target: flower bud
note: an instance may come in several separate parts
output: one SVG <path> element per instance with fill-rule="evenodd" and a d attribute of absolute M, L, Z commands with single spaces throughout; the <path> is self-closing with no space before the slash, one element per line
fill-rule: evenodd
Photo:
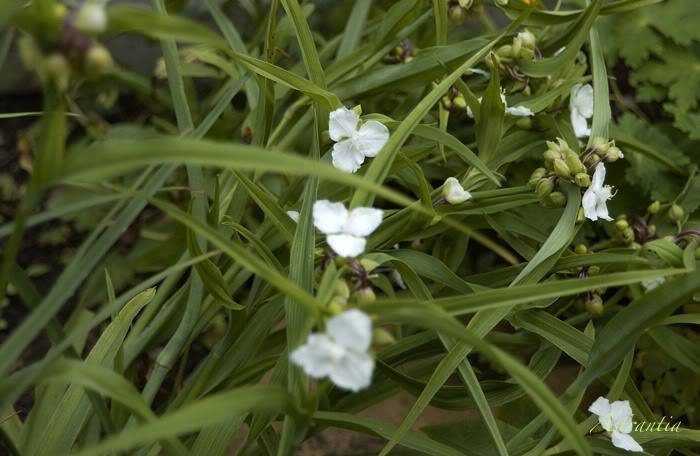
<path fill-rule="evenodd" d="M 612 162 L 616 161 L 621 158 L 624 158 L 624 154 L 622 152 L 618 147 L 614 146 L 613 146 L 611 147 L 610 147 L 605 155 L 605 160 L 608 162 Z"/>
<path fill-rule="evenodd" d="M 543 178 L 546 174 L 547 170 L 544 168 L 540 167 L 540 168 L 535 169 L 531 175 L 529 180 L 528 182 L 528 186 L 533 189 L 535 189 L 539 180 Z"/>
<path fill-rule="evenodd" d="M 621 234 L 621 239 L 626 243 L 630 243 L 634 241 L 635 237 L 634 231 L 631 227 L 627 227 Z"/>
<path fill-rule="evenodd" d="M 459 6 L 467 10 L 472 6 L 474 0 L 458 0 Z"/>
<path fill-rule="evenodd" d="M 59 91 L 63 91 L 67 90 L 69 84 L 71 72 L 70 66 L 66 58 L 61 53 L 54 53 L 45 58 L 43 65 L 44 71 L 48 79 L 54 83 Z"/>
<path fill-rule="evenodd" d="M 587 271 L 589 276 L 591 276 L 596 275 L 600 273 L 600 267 L 595 265 L 593 265 L 589 267 Z"/>
<path fill-rule="evenodd" d="M 615 221 L 615 227 L 618 231 L 622 232 L 629 228 L 629 224 L 627 220 L 621 219 L 619 219 Z"/>
<path fill-rule="evenodd" d="M 365 287 L 355 292 L 353 295 L 356 303 L 361 306 L 363 305 L 370 304 L 376 301 L 376 295 L 371 287 Z"/>
<path fill-rule="evenodd" d="M 580 255 L 587 254 L 588 252 L 586 245 L 582 244 L 578 244 L 575 248 L 575 253 L 579 254 Z"/>
<path fill-rule="evenodd" d="M 566 163 L 572 173 L 576 174 L 581 173 L 586 173 L 586 169 L 576 153 L 572 152 L 566 152 Z"/>
<path fill-rule="evenodd" d="M 566 206 L 567 197 L 561 192 L 556 191 L 551 193 L 547 196 L 546 201 L 553 207 L 557 208 Z"/>
<path fill-rule="evenodd" d="M 656 226 L 657 225 L 651 224 L 647 226 L 647 236 L 649 237 L 653 237 L 655 236 L 657 231 Z"/>
<path fill-rule="evenodd" d="M 586 301 L 585 306 L 586 309 L 589 314 L 595 317 L 599 317 L 603 314 L 604 308 L 602 299 L 598 294 L 594 294 Z"/>
<path fill-rule="evenodd" d="M 571 174 L 570 170 L 566 163 L 561 159 L 555 159 L 553 163 L 553 169 L 556 175 L 563 178 L 569 178 Z"/>
<path fill-rule="evenodd" d="M 661 204 L 660 201 L 656 200 L 648 206 L 647 211 L 648 213 L 652 215 L 657 214 L 660 209 Z"/>
<path fill-rule="evenodd" d="M 458 204 L 471 199 L 472 195 L 467 191 L 465 190 L 457 179 L 453 177 L 448 177 L 445 181 L 442 187 L 442 195 L 448 203 L 453 204 Z"/>
<path fill-rule="evenodd" d="M 596 153 L 601 156 L 605 154 L 608 150 L 610 146 L 609 142 L 605 139 L 601 137 L 596 137 L 592 142 L 592 148 L 595 149 Z"/>
<path fill-rule="evenodd" d="M 552 163 L 557 159 L 561 159 L 561 155 L 556 151 L 551 149 L 547 149 L 543 154 L 543 157 L 545 161 L 545 164 L 549 164 L 551 166 Z"/>
<path fill-rule="evenodd" d="M 333 295 L 336 296 L 347 299 L 350 295 L 350 290 L 347 283 L 344 279 L 338 279 L 335 283 Z"/>
<path fill-rule="evenodd" d="M 671 207 L 668 212 L 668 216 L 670 220 L 674 222 L 678 222 L 682 220 L 684 218 L 685 214 L 685 213 L 682 207 L 674 203 Z"/>
<path fill-rule="evenodd" d="M 459 95 L 453 99 L 453 105 L 457 108 L 461 110 L 465 110 L 467 106 L 466 100 L 465 100 L 463 96 Z"/>
<path fill-rule="evenodd" d="M 585 217 L 585 213 L 583 209 L 584 208 L 579 208 L 576 219 L 576 224 L 580 224 L 584 223 L 586 219 Z"/>
<path fill-rule="evenodd" d="M 510 45 L 503 45 L 496 50 L 496 54 L 499 58 L 504 59 L 510 59 L 513 55 L 513 47 Z"/>
<path fill-rule="evenodd" d="M 332 315 L 337 315 L 343 312 L 346 308 L 347 302 L 344 298 L 338 296 L 334 296 L 330 301 L 327 308 L 328 312 Z"/>
<path fill-rule="evenodd" d="M 576 185 L 582 188 L 586 188 L 590 186 L 591 182 L 591 178 L 588 174 L 584 172 L 585 173 L 577 173 L 575 176 L 575 181 Z"/>
<path fill-rule="evenodd" d="M 385 346 L 395 344 L 396 340 L 392 334 L 387 330 L 383 328 L 374 328 L 372 338 L 373 345 L 378 346 Z"/>
<path fill-rule="evenodd" d="M 87 33 L 98 34 L 104 32 L 107 26 L 107 16 L 104 5 L 101 2 L 88 0 L 78 11 L 75 21 L 75 26 L 77 29 Z"/>
<path fill-rule="evenodd" d="M 528 130 L 532 128 L 533 124 L 533 121 L 531 117 L 518 117 L 515 123 L 517 127 L 518 127 L 524 130 Z"/>
<path fill-rule="evenodd" d="M 450 21 L 454 23 L 458 24 L 462 23 L 465 18 L 465 13 L 463 9 L 459 6 L 454 6 L 450 8 L 448 13 Z"/>
<path fill-rule="evenodd" d="M 536 187 L 536 193 L 540 198 L 544 198 L 552 192 L 554 188 L 554 184 L 552 180 L 548 178 L 544 178 L 539 181 Z"/>
<path fill-rule="evenodd" d="M 109 72 L 113 65 L 112 57 L 109 51 L 103 46 L 99 44 L 94 44 L 87 52 L 84 63 L 84 71 L 89 78 L 97 78 Z"/>
<path fill-rule="evenodd" d="M 524 46 L 530 48 L 534 49 L 536 46 L 536 38 L 533 33 L 526 29 L 518 34 L 517 36 L 521 39 Z"/>

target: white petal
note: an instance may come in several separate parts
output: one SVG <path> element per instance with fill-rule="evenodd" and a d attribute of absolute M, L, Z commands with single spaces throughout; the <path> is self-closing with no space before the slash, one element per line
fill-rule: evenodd
<path fill-rule="evenodd" d="M 590 186 L 584 193 L 582 200 L 582 209 L 583 207 L 585 217 L 595 222 L 598 218 L 597 207 L 598 199 L 595 190 Z"/>
<path fill-rule="evenodd" d="M 287 211 L 287 215 L 295 222 L 297 223 L 299 222 L 300 214 L 298 211 L 289 210 L 291 211 Z"/>
<path fill-rule="evenodd" d="M 513 116 L 520 117 L 527 117 L 534 116 L 534 113 L 528 108 L 524 106 L 518 105 L 520 106 L 510 107 L 506 108 L 506 112 L 511 115 Z"/>
<path fill-rule="evenodd" d="M 448 177 L 445 181 L 443 185 L 442 196 L 451 204 L 458 204 L 471 199 L 472 196 L 469 192 L 465 190 L 457 179 L 453 177 Z"/>
<path fill-rule="evenodd" d="M 490 73 L 487 71 L 477 68 L 469 68 L 471 69 L 467 70 L 467 74 L 478 74 L 483 76 L 490 77 Z"/>
<path fill-rule="evenodd" d="M 370 385 L 374 366 L 374 361 L 367 353 L 348 351 L 341 361 L 335 365 L 330 375 L 331 381 L 336 385 L 341 388 L 355 392 L 366 388 Z"/>
<path fill-rule="evenodd" d="M 588 410 L 590 412 L 598 416 L 600 424 L 606 431 L 610 431 L 613 429 L 613 425 L 610 412 L 611 408 L 610 404 L 607 398 L 603 397 L 599 397 L 597 400 L 592 403 Z"/>
<path fill-rule="evenodd" d="M 629 401 L 616 401 L 611 404 L 611 414 L 613 422 L 613 427 L 618 431 L 625 433 L 631 432 L 633 427 L 633 413 Z"/>
<path fill-rule="evenodd" d="M 594 106 L 593 87 L 589 84 L 583 85 L 577 84 L 572 87 L 571 94 L 570 105 L 572 109 L 578 111 L 583 117 L 588 118 L 592 117 Z"/>
<path fill-rule="evenodd" d="M 346 234 L 335 234 L 327 236 L 327 242 L 336 254 L 342 257 L 355 257 L 363 253 L 366 245 L 366 239 L 363 237 L 358 237 Z"/>
<path fill-rule="evenodd" d="M 587 119 L 583 116 L 576 110 L 571 110 L 571 121 L 574 132 L 577 138 L 587 137 L 591 135 L 591 130 L 588 125 Z"/>
<path fill-rule="evenodd" d="M 329 234 L 340 233 L 348 218 L 348 211 L 342 203 L 336 203 L 326 200 L 319 200 L 314 203 L 313 210 L 313 218 L 314 224 L 318 230 L 325 234 Z"/>
<path fill-rule="evenodd" d="M 597 190 L 602 189 L 606 175 L 606 170 L 603 162 L 599 162 L 596 167 L 592 178 L 591 187 Z"/>
<path fill-rule="evenodd" d="M 357 352 L 363 352 L 367 351 L 371 343 L 372 335 L 372 323 L 370 317 L 365 313 L 357 309 L 350 309 L 328 320 L 326 327 L 326 334 L 339 345 Z"/>
<path fill-rule="evenodd" d="M 341 346 L 336 344 L 328 337 L 324 334 L 310 334 L 306 343 L 295 350 L 290 354 L 290 358 L 293 363 L 303 368 L 306 374 L 314 378 L 320 378 L 328 376 L 339 361 L 345 354 L 345 349 Z"/>
<path fill-rule="evenodd" d="M 360 127 L 356 141 L 356 145 L 360 152 L 367 157 L 375 157 L 381 150 L 388 140 L 390 135 L 387 127 L 383 124 L 374 120 L 369 120 Z"/>
<path fill-rule="evenodd" d="M 75 25 L 79 30 L 90 33 L 102 33 L 107 27 L 107 16 L 104 5 L 98 1 L 92 1 L 88 0 L 79 10 L 75 21 Z"/>
<path fill-rule="evenodd" d="M 350 210 L 348 218 L 343 230 L 344 233 L 359 237 L 365 237 L 372 233 L 382 222 L 382 211 L 378 209 L 367 207 L 360 207 Z"/>
<path fill-rule="evenodd" d="M 644 452 L 643 448 L 629 434 L 612 431 L 612 443 L 615 447 L 623 449 L 628 451 L 635 452 Z"/>
<path fill-rule="evenodd" d="M 334 141 L 339 141 L 346 138 L 350 138 L 357 130 L 357 125 L 359 121 L 359 116 L 352 110 L 346 108 L 346 107 L 342 107 L 337 109 L 329 114 L 329 136 Z"/>
<path fill-rule="evenodd" d="M 349 139 L 345 139 L 334 144 L 332 152 L 332 163 L 334 167 L 343 171 L 352 173 L 356 172 L 364 161 L 364 155 L 355 146 L 354 142 Z"/>
<path fill-rule="evenodd" d="M 598 218 L 608 221 L 612 221 L 613 220 L 609 215 L 607 207 L 607 202 L 606 204 L 608 198 L 599 194 L 597 196 L 596 209 L 596 213 Z"/>

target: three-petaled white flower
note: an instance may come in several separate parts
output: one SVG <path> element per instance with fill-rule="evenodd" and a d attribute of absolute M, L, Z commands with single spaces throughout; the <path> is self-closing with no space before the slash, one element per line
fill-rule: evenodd
<path fill-rule="evenodd" d="M 445 181 L 442 188 L 442 195 L 448 203 L 453 204 L 458 204 L 468 200 L 472 197 L 471 193 L 465 190 L 457 179 L 453 177 L 448 177 Z"/>
<path fill-rule="evenodd" d="M 317 229 L 326 235 L 327 243 L 337 255 L 344 257 L 354 257 L 363 253 L 366 245 L 366 237 L 374 231 L 380 224 L 382 220 L 382 210 L 366 207 L 359 207 L 348 211 L 342 203 L 334 203 L 327 200 L 319 200 L 314 203 L 313 210 L 313 221 Z"/>
<path fill-rule="evenodd" d="M 641 283 L 642 286 L 645 290 L 647 292 L 651 291 L 664 283 L 665 283 L 665 277 L 657 277 L 657 278 L 645 280 L 642 280 Z"/>
<path fill-rule="evenodd" d="M 360 125 L 359 115 L 352 110 L 342 107 L 330 113 L 329 118 L 329 136 L 335 142 L 332 153 L 332 165 L 344 171 L 353 173 L 357 171 L 364 161 L 365 157 L 375 157 L 383 147 L 389 138 L 389 131 L 386 126 L 375 120 L 369 120 Z"/>
<path fill-rule="evenodd" d="M 587 120 L 593 116 L 594 101 L 593 92 L 593 87 L 589 84 L 584 85 L 580 84 L 576 84 L 571 88 L 570 101 L 570 107 L 571 123 L 577 138 L 586 137 L 590 136 L 591 130 L 588 124 Z"/>
<path fill-rule="evenodd" d="M 604 184 L 606 172 L 604 164 L 601 161 L 596 167 L 593 176 L 591 184 L 584 193 L 582 200 L 582 205 L 585 217 L 591 220 L 595 221 L 599 218 L 609 221 L 613 219 L 608 215 L 607 201 L 613 197 L 612 187 Z"/>
<path fill-rule="evenodd" d="M 599 423 L 611 436 L 612 443 L 615 447 L 634 452 L 643 452 L 643 448 L 628 434 L 632 431 L 633 425 L 633 413 L 628 401 L 617 401 L 610 403 L 608 398 L 600 397 L 587 409 L 592 413 L 598 416 Z"/>
<path fill-rule="evenodd" d="M 520 105 L 513 107 L 508 107 L 506 98 L 505 94 L 502 90 L 500 96 L 505 108 L 505 112 L 515 117 L 529 117 L 534 116 L 534 112 L 530 109 L 524 106 Z M 468 117 L 473 118 L 473 112 L 469 106 L 467 106 L 467 113 Z M 478 98 L 479 103 L 481 103 L 483 96 Z"/>
<path fill-rule="evenodd" d="M 303 368 L 307 375 L 317 379 L 328 377 L 338 387 L 355 392 L 365 388 L 370 384 L 374 366 L 374 360 L 368 353 L 372 337 L 372 324 L 368 315 L 358 309 L 350 309 L 328 320 L 326 324 L 325 332 L 311 334 L 304 345 L 299 347 L 291 353 L 290 358 L 293 363 Z"/>

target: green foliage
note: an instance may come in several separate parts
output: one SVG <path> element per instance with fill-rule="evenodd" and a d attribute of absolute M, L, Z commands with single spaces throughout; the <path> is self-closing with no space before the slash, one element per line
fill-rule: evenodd
<path fill-rule="evenodd" d="M 335 448 L 333 428 L 365 435 L 365 453 L 451 455 L 619 454 L 608 434 L 588 432 L 598 421 L 587 409 L 596 395 L 630 402 L 636 420 L 651 422 L 673 414 L 680 432 L 634 432 L 630 435 L 652 454 L 691 454 L 700 443 L 697 409 L 687 405 L 699 394 L 700 206 L 699 142 L 700 100 L 699 11 L 692 0 L 592 0 L 549 3 L 529 0 L 467 0 L 206 2 L 194 20 L 182 2 L 154 0 L 152 8 L 110 4 L 101 18 L 99 4 L 35 0 L 27 2 L 0 1 L 0 70 L 16 52 L 39 85 L 44 110 L 0 113 L 3 146 L 19 151 L 0 176 L 0 452 L 17 455 L 118 454 L 229 455 L 295 455 L 322 441 Z M 160 45 L 161 59 L 137 63 L 105 48 L 117 34 L 135 49 L 144 39 Z M 312 348 L 321 345 L 328 376 L 314 372 L 298 347 Z M 414 399 L 391 420 L 385 412 L 406 395 Z M 347 173 L 339 163 L 349 149 L 359 169 Z M 340 202 L 349 212 L 334 207 L 315 206 L 320 199 Z M 352 314 L 357 319 L 338 330 L 336 318 Z M 95 15 L 80 15 L 87 6 L 99 8 Z M 370 369 L 368 383 L 353 386 Z"/>

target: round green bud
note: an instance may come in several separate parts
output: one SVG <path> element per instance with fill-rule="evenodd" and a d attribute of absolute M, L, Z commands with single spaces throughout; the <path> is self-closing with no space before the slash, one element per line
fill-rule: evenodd
<path fill-rule="evenodd" d="M 543 154 L 543 157 L 545 161 L 545 163 L 551 163 L 555 160 L 557 159 L 561 159 L 561 155 L 558 152 L 551 149 L 547 149 Z"/>
<path fill-rule="evenodd" d="M 539 167 L 535 169 L 531 175 L 530 179 L 540 179 L 544 177 L 546 175 L 547 171 L 544 167 Z"/>
<path fill-rule="evenodd" d="M 588 268 L 588 275 L 591 276 L 596 275 L 600 273 L 600 267 L 595 265 L 593 265 Z"/>
<path fill-rule="evenodd" d="M 452 101 L 449 97 L 449 96 L 446 95 L 442 97 L 442 103 L 444 108 L 447 109 L 451 109 L 452 105 Z"/>
<path fill-rule="evenodd" d="M 513 53 L 513 47 L 510 45 L 503 45 L 496 50 L 496 54 L 499 58 L 503 59 L 507 59 L 511 58 L 514 54 Z"/>
<path fill-rule="evenodd" d="M 634 230 L 630 227 L 628 227 L 621 233 L 621 237 L 624 242 L 629 243 L 633 242 L 635 238 Z"/>
<path fill-rule="evenodd" d="M 584 173 L 577 173 L 575 176 L 575 181 L 576 185 L 582 188 L 586 188 L 590 186 L 591 182 L 591 178 L 590 177 L 587 173 L 583 172 Z"/>
<path fill-rule="evenodd" d="M 112 57 L 109 51 L 103 46 L 99 44 L 95 44 L 86 53 L 84 64 L 84 71 L 89 78 L 97 78 L 109 72 L 113 65 Z"/>
<path fill-rule="evenodd" d="M 588 252 L 586 245 L 582 244 L 578 244 L 575 248 L 575 253 L 579 254 L 580 255 L 587 254 Z"/>
<path fill-rule="evenodd" d="M 552 192 L 554 188 L 554 184 L 552 180 L 548 178 L 542 178 L 538 183 L 536 187 L 536 193 L 540 198 L 544 198 Z"/>
<path fill-rule="evenodd" d="M 674 203 L 671 207 L 668 212 L 668 216 L 670 220 L 674 222 L 678 222 L 682 220 L 684 218 L 685 214 L 685 213 L 682 207 Z"/>
<path fill-rule="evenodd" d="M 647 235 L 650 237 L 652 237 L 656 235 L 657 230 L 656 225 L 652 224 L 651 224 L 647 226 Z"/>
<path fill-rule="evenodd" d="M 517 36 L 513 39 L 512 46 L 512 55 L 516 58 L 520 58 L 520 54 L 522 46 L 523 43 L 521 37 Z"/>
<path fill-rule="evenodd" d="M 629 224 L 628 224 L 627 220 L 621 219 L 617 220 L 616 219 L 615 225 L 616 229 L 621 232 L 622 232 L 629 228 Z"/>
<path fill-rule="evenodd" d="M 376 295 L 371 287 L 365 287 L 355 292 L 353 296 L 357 304 L 361 306 L 362 305 L 370 304 L 376 301 Z"/>
<path fill-rule="evenodd" d="M 574 174 L 582 173 L 586 173 L 586 169 L 585 167 L 575 152 L 566 152 L 566 164 Z"/>
<path fill-rule="evenodd" d="M 467 105 L 466 101 L 462 95 L 459 95 L 453 99 L 453 103 L 455 107 L 461 110 L 465 110 L 467 106 Z"/>
<path fill-rule="evenodd" d="M 528 48 L 533 49 L 536 47 L 536 38 L 534 34 L 528 30 L 526 29 L 518 34 L 518 39 L 519 37 L 522 41 L 523 45 L 524 46 Z"/>
<path fill-rule="evenodd" d="M 625 157 L 624 156 L 620 149 L 615 146 L 611 146 L 613 147 L 610 147 L 605 155 L 605 160 L 608 162 L 614 162 L 621 158 Z"/>
<path fill-rule="evenodd" d="M 604 308 L 602 298 L 598 295 L 594 293 L 586 302 L 585 307 L 587 311 L 591 316 L 598 317 L 603 314 Z"/>
<path fill-rule="evenodd" d="M 329 314 L 333 315 L 337 315 L 341 313 L 345 310 L 346 306 L 346 300 L 338 296 L 332 298 L 328 305 L 327 310 Z"/>
<path fill-rule="evenodd" d="M 598 148 L 608 143 L 608 142 L 605 138 L 598 136 L 594 138 L 593 137 L 592 144 L 591 142 L 592 147 Z"/>
<path fill-rule="evenodd" d="M 392 334 L 387 330 L 383 328 L 376 328 L 373 330 L 372 341 L 375 346 L 385 346 L 395 344 L 396 340 Z"/>
<path fill-rule="evenodd" d="M 350 290 L 347 283 L 344 279 L 339 279 L 335 281 L 334 292 L 334 296 L 338 296 L 347 299 L 350 295 Z"/>
<path fill-rule="evenodd" d="M 43 65 L 45 73 L 49 80 L 53 81 L 59 91 L 63 91 L 67 90 L 69 84 L 71 73 L 70 65 L 65 57 L 59 53 L 54 53 L 46 57 Z"/>
<path fill-rule="evenodd" d="M 518 117 L 515 123 L 517 127 L 518 127 L 524 130 L 528 130 L 532 128 L 533 124 L 533 121 L 531 117 Z"/>
<path fill-rule="evenodd" d="M 567 165 L 562 159 L 555 159 L 553 163 L 553 169 L 556 175 L 563 178 L 570 178 L 571 172 L 570 168 Z"/>
<path fill-rule="evenodd" d="M 99 1 L 88 0 L 82 5 L 77 14 L 75 21 L 75 25 L 78 30 L 88 33 L 98 34 L 103 32 L 106 30 L 108 20 L 105 7 L 103 3 Z"/>
<path fill-rule="evenodd" d="M 660 209 L 661 205 L 660 201 L 656 200 L 648 206 L 647 211 L 647 213 L 652 215 L 657 214 Z"/>
<path fill-rule="evenodd" d="M 566 206 L 567 197 L 561 192 L 556 191 L 549 194 L 546 199 L 549 204 L 553 207 L 557 208 Z"/>

